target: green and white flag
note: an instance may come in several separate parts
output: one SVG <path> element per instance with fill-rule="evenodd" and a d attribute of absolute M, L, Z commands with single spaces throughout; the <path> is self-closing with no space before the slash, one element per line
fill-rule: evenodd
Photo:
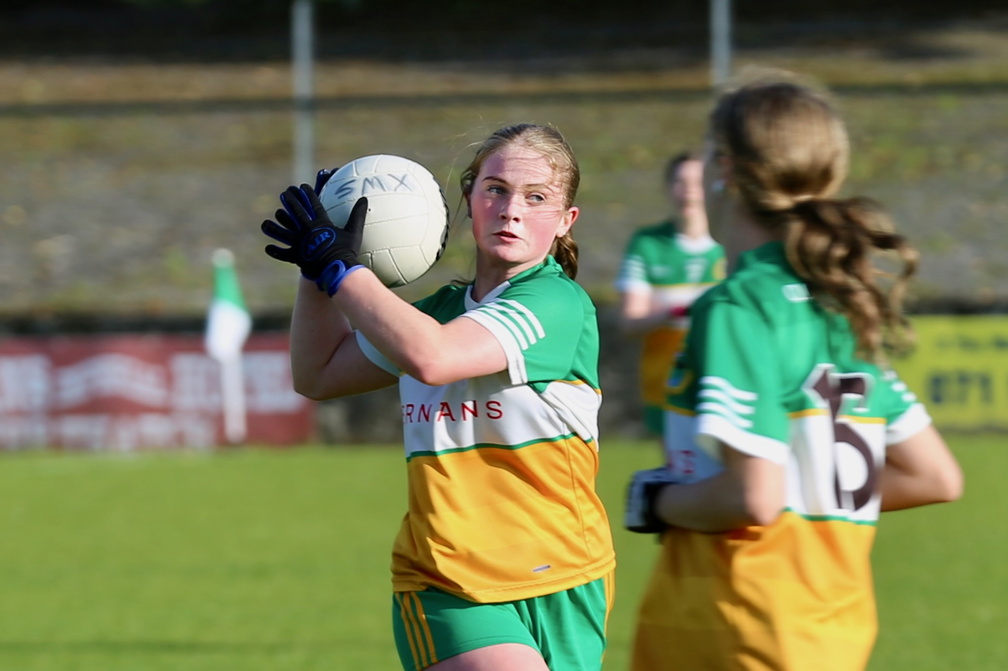
<path fill-rule="evenodd" d="M 241 443 L 246 437 L 245 393 L 241 352 L 251 330 L 251 319 L 244 302 L 234 265 L 234 254 L 226 249 L 217 249 L 212 258 L 214 269 L 214 296 L 209 309 L 205 338 L 205 346 L 209 355 L 220 363 L 222 407 L 226 440 L 232 444 Z"/>
<path fill-rule="evenodd" d="M 205 338 L 205 347 L 210 356 L 219 361 L 238 359 L 251 330 L 251 318 L 245 305 L 234 265 L 234 254 L 228 249 L 216 249 L 212 258 L 214 269 L 214 296 L 209 309 Z"/>

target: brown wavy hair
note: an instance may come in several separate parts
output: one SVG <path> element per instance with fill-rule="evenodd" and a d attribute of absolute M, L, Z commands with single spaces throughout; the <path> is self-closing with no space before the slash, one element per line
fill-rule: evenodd
<path fill-rule="evenodd" d="M 848 174 L 849 142 L 846 128 L 825 90 L 778 74 L 769 79 L 759 77 L 721 95 L 710 117 L 710 130 L 716 153 L 730 158 L 732 185 L 757 221 L 783 238 L 788 260 L 821 306 L 846 316 L 856 336 L 858 353 L 873 361 L 884 361 L 886 353 L 908 350 L 913 341 L 913 332 L 902 311 L 907 282 L 917 269 L 918 253 L 896 229 L 881 204 L 864 197 L 841 198 L 836 195 Z"/>
<path fill-rule="evenodd" d="M 523 123 L 505 127 L 496 131 L 479 146 L 473 159 L 461 174 L 460 185 L 465 198 L 470 195 L 480 169 L 487 158 L 504 147 L 514 144 L 521 144 L 540 153 L 549 160 L 554 175 L 563 187 L 563 205 L 565 209 L 572 207 L 580 182 L 580 170 L 573 151 L 559 130 L 551 126 Z M 575 279 L 578 271 L 578 246 L 569 230 L 565 235 L 555 240 L 550 251 L 570 279 Z"/>

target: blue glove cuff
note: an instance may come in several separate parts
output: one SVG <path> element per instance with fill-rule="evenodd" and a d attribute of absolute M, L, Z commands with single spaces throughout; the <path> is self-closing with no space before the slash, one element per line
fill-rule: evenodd
<path fill-rule="evenodd" d="M 354 271 L 365 267 L 359 264 L 355 264 L 348 267 L 342 260 L 336 260 L 328 265 L 316 281 L 319 290 L 324 291 L 331 297 L 336 293 L 339 287 L 347 276 Z"/>

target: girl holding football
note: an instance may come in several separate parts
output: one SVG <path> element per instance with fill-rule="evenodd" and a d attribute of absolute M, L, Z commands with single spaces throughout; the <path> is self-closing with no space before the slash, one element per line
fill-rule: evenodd
<path fill-rule="evenodd" d="M 632 669 L 791 670 L 849 671 L 866 667 L 878 627 L 869 558 L 879 512 L 955 500 L 963 489 L 961 470 L 921 404 L 886 363 L 886 353 L 906 343 L 911 333 L 901 313 L 901 294 L 916 265 L 916 253 L 873 201 L 836 195 L 846 177 L 849 147 L 845 126 L 825 94 L 786 75 L 752 79 L 720 96 L 710 117 L 704 177 L 706 205 L 713 233 L 726 247 L 730 276 L 694 303 L 688 341 L 671 374 L 665 441 L 666 468 L 638 473 L 632 482 L 627 524 L 638 530 L 661 531 L 662 549 L 638 612 Z M 874 264 L 879 254 L 890 257 L 887 267 Z"/>
<path fill-rule="evenodd" d="M 575 280 L 578 250 L 570 233 L 580 211 L 573 203 L 581 176 L 573 152 L 561 134 L 550 126 L 523 124 L 498 129 L 480 146 L 460 181 L 476 244 L 475 278 L 469 285 L 449 284 L 411 306 L 356 261 L 367 204 L 360 198 L 344 230 L 331 225 L 311 186 L 291 187 L 282 196 L 276 222 L 264 222 L 263 231 L 289 247 L 268 246 L 270 256 L 298 264 L 302 272 L 291 323 L 291 357 L 295 389 L 312 399 L 328 399 L 398 384 L 402 402 L 409 506 L 393 548 L 393 630 L 403 669 L 449 671 L 489 669 L 597 671 L 601 666 L 615 561 L 609 522 L 594 485 L 598 462 L 597 416 L 601 398 L 598 380 L 599 337 L 594 305 Z"/>

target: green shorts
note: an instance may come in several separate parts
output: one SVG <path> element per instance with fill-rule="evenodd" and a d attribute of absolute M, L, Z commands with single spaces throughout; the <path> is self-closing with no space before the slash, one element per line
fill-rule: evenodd
<path fill-rule="evenodd" d="M 393 626 L 396 647 L 405 671 L 418 671 L 454 655 L 495 644 L 516 643 L 527 645 L 539 651 L 552 671 L 600 671 L 606 643 L 606 623 L 611 604 L 612 575 L 557 593 L 522 600 L 488 604 L 478 603 L 432 588 L 417 592 L 403 592 L 393 594 Z"/>

